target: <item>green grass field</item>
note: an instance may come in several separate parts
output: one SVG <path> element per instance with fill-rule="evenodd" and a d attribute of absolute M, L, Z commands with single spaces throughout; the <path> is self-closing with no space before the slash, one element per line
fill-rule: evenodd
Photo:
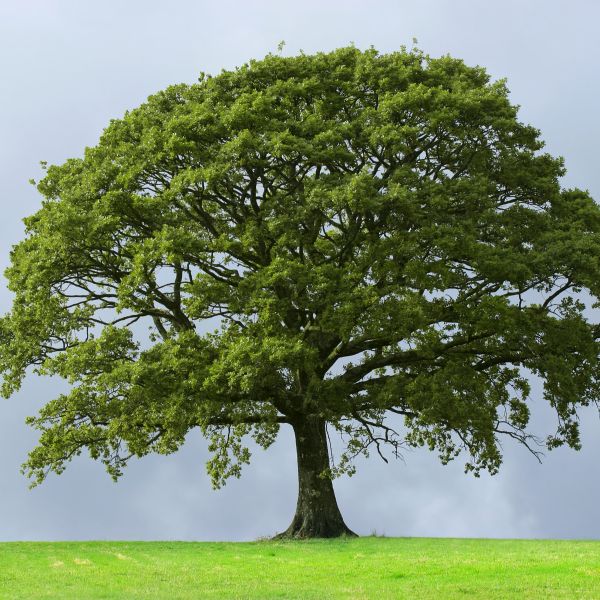
<path fill-rule="evenodd" d="M 324 600 L 330 598 L 366 599 L 431 599 L 442 600 L 454 598 L 509 599 L 600 599 L 600 541 L 556 541 L 391 538 L 365 538 L 330 541 L 228 543 L 142 542 L 0 543 L 0 599 L 6 600 L 53 598 L 64 600 L 111 599 L 266 599 L 279 598 Z"/>

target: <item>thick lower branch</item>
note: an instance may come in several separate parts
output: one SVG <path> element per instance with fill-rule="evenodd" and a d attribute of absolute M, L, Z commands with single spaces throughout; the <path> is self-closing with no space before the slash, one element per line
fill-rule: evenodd
<path fill-rule="evenodd" d="M 220 418 L 218 417 L 210 418 L 206 424 L 213 426 L 223 426 L 239 424 L 270 424 L 274 423 L 283 424 L 291 424 L 290 420 L 285 416 L 278 416 L 273 419 L 261 417 L 256 417 L 248 416 L 250 417 L 234 418 Z"/>

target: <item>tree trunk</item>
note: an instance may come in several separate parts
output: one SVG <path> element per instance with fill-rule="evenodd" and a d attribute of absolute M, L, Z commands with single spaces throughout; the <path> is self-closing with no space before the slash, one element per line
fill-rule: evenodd
<path fill-rule="evenodd" d="M 357 535 L 348 528 L 344 522 L 337 503 L 331 479 L 318 476 L 330 467 L 325 420 L 308 416 L 305 420 L 293 424 L 296 442 L 299 489 L 295 516 L 287 530 L 277 535 L 274 539 L 291 538 L 326 538 Z"/>

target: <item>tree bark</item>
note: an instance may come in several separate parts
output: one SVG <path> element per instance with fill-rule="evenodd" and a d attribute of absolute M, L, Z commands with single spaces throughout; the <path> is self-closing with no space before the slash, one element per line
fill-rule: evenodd
<path fill-rule="evenodd" d="M 297 539 L 314 538 L 330 538 L 344 536 L 357 536 L 345 524 L 339 509 L 330 477 L 319 476 L 330 467 L 329 454 L 326 431 L 326 423 L 322 418 L 308 417 L 292 424 L 296 442 L 299 490 L 295 515 L 287 530 L 277 535 L 274 539 L 293 538 Z"/>

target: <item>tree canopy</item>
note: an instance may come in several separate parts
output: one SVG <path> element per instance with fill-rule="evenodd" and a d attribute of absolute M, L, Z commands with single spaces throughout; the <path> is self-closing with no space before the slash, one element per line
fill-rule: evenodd
<path fill-rule="evenodd" d="M 173 85 L 109 124 L 95 147 L 59 166 L 50 166 L 37 187 L 44 198 L 39 211 L 26 219 L 26 238 L 14 247 L 7 275 L 15 302 L 0 322 L 0 362 L 4 396 L 15 392 L 30 366 L 39 374 L 60 376 L 72 384 L 70 391 L 48 402 L 30 422 L 42 434 L 23 469 L 38 483 L 86 449 L 117 478 L 130 457 L 177 451 L 189 431 L 198 427 L 210 440 L 208 471 L 217 488 L 249 459 L 245 435 L 267 448 L 283 423 L 294 427 L 301 466 L 304 439 L 322 436 L 325 424 L 343 433 L 348 448 L 335 464 L 322 457 L 314 463 L 321 479 L 352 471 L 352 457 L 372 449 L 396 452 L 402 445 L 427 446 L 447 462 L 464 450 L 467 470 L 497 472 L 502 458 L 499 440 L 505 434 L 536 450 L 529 430 L 530 372 L 544 380 L 543 399 L 555 410 L 559 425 L 545 440 L 546 446 L 580 446 L 577 409 L 598 401 L 599 328 L 585 317 L 580 291 L 596 302 L 600 294 L 600 210 L 586 191 L 560 188 L 564 162 L 543 152 L 539 130 L 520 122 L 504 81 L 492 81 L 484 69 L 447 56 L 432 58 L 415 49 L 386 54 L 349 47 L 326 53 L 288 57 L 272 55 L 215 76 L 202 75 L 194 85 Z M 401 432 L 389 425 L 389 415 L 405 418 Z"/>

